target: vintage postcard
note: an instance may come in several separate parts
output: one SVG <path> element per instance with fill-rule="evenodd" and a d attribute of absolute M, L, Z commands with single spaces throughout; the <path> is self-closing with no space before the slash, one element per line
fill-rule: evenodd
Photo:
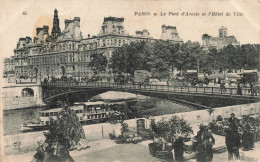
<path fill-rule="evenodd" d="M 1 108 L 0 161 L 8 162 L 19 161 L 51 162 L 60 161 L 96 161 L 119 162 L 196 161 L 200 162 L 237 160 L 252 162 L 260 160 L 260 46 L 260 0 L 193 0 L 113 0 L 109 1 L 101 0 L 22 0 L 0 0 L 0 30 Z"/>

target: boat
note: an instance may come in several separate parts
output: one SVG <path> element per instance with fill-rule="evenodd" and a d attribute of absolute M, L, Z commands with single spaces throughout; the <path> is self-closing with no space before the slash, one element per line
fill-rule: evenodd
<path fill-rule="evenodd" d="M 102 101 L 97 101 L 93 102 L 76 102 L 69 108 L 75 112 L 78 117 L 80 122 L 83 124 L 90 124 L 99 123 L 107 121 L 108 116 L 109 112 L 111 109 L 112 105 L 119 105 L 124 103 L 122 102 L 110 103 L 106 103 Z M 43 110 L 45 111 L 40 111 L 40 117 L 38 122 L 32 122 L 24 124 L 21 125 L 21 131 L 24 132 L 31 131 L 44 130 L 48 129 L 48 125 L 50 125 L 50 122 L 51 118 L 57 121 L 57 117 L 60 113 L 62 109 L 63 108 L 53 108 L 55 109 Z"/>
<path fill-rule="evenodd" d="M 62 109 L 63 108 L 53 108 L 55 109 L 43 110 L 45 111 L 40 111 L 40 116 L 39 121 L 35 122 L 31 122 L 23 124 L 21 124 L 21 132 L 35 131 L 46 130 L 50 124 L 50 122 L 51 118 L 55 120 L 57 120 L 57 117 L 60 113 Z M 82 121 L 83 113 L 83 106 L 78 105 L 76 106 L 71 106 L 71 110 L 75 111 L 75 112 L 78 117 L 80 121 Z"/>
<path fill-rule="evenodd" d="M 95 102 L 78 102 L 74 103 L 75 108 L 76 107 L 83 106 L 83 112 L 81 118 L 81 122 L 84 124 L 90 124 L 104 122 L 106 121 L 108 112 L 110 111 L 108 104 L 102 101 L 97 101 Z"/>

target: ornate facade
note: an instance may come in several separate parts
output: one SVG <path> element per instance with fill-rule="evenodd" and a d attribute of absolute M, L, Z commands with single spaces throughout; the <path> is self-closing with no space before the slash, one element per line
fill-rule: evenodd
<path fill-rule="evenodd" d="M 13 57 L 9 58 L 5 58 L 4 60 L 4 64 L 3 75 L 4 78 L 13 76 L 14 74 L 15 65 Z"/>
<path fill-rule="evenodd" d="M 61 32 L 59 25 L 58 11 L 54 9 L 53 27 L 50 36 L 49 33 L 49 27 L 45 26 L 36 29 L 36 36 L 33 40 L 29 37 L 24 38 L 20 38 L 14 51 L 14 63 L 15 61 L 14 71 L 16 78 L 46 78 L 66 76 L 71 76 L 79 79 L 87 77 L 90 78 L 95 73 L 87 66 L 90 61 L 90 55 L 95 52 L 101 53 L 106 56 L 109 60 L 116 49 L 124 44 L 130 44 L 130 42 L 154 41 L 147 30 L 137 31 L 135 36 L 131 36 L 124 30 L 124 18 L 109 17 L 105 17 L 100 32 L 97 36 L 87 37 L 89 38 L 83 38 L 80 28 L 80 18 L 76 17 L 72 20 L 65 20 L 65 29 Z M 168 39 L 175 43 L 182 43 L 183 41 L 179 38 L 175 26 L 174 34 L 169 37 L 163 37 L 163 39 Z M 107 72 L 100 74 L 102 81 L 111 80 L 111 69 L 107 69 Z"/>

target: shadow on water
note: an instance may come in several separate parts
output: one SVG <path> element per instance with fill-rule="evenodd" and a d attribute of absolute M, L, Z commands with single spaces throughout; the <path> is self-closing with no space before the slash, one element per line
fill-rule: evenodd
<path fill-rule="evenodd" d="M 9 135 L 16 134 L 20 133 L 21 124 L 28 122 L 34 121 L 38 121 L 40 115 L 40 111 L 47 109 L 47 107 L 34 107 L 30 108 L 19 109 L 9 110 L 4 110 L 3 113 L 3 125 L 4 135 Z"/>

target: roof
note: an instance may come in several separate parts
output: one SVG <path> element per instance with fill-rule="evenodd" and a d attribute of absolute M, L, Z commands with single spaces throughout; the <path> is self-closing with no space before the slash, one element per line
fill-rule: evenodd
<path fill-rule="evenodd" d="M 228 44 L 237 43 L 237 41 L 235 37 L 233 36 L 230 36 L 226 37 L 211 37 L 211 41 L 217 44 L 221 44 L 219 45 L 224 44 Z"/>
<path fill-rule="evenodd" d="M 137 99 L 137 95 L 135 94 L 130 93 L 126 92 L 125 92 L 110 91 L 103 93 L 95 96 L 90 99 L 95 101 L 99 100 L 106 101 L 117 101 L 128 100 Z"/>
<path fill-rule="evenodd" d="M 55 108 L 53 109 L 45 110 L 43 111 L 39 111 L 42 113 L 46 113 L 55 112 L 59 112 L 63 109 L 61 108 Z M 70 106 L 71 110 L 80 110 L 84 108 L 81 106 L 71 106 L 71 108 Z"/>
<path fill-rule="evenodd" d="M 110 102 L 112 103 L 108 103 L 108 105 L 121 105 L 125 103 L 126 102 Z"/>
<path fill-rule="evenodd" d="M 83 108 L 83 106 L 79 105 L 74 105 L 76 106 L 71 106 L 71 109 L 74 110 L 82 110 Z"/>
<path fill-rule="evenodd" d="M 110 15 L 110 17 L 106 17 L 105 16 L 104 21 L 111 21 L 124 22 L 124 18 L 111 17 Z"/>
<path fill-rule="evenodd" d="M 94 102 L 75 102 L 74 105 L 79 105 L 77 104 L 89 106 L 92 105 L 102 105 L 107 104 L 105 102 L 101 101 L 98 101 Z"/>
<path fill-rule="evenodd" d="M 239 77 L 239 75 L 234 73 L 229 73 L 223 74 L 225 73 L 221 73 L 217 74 L 212 74 L 207 77 L 210 79 L 220 78 L 218 77 L 222 78 L 220 79 L 231 78 L 235 78 Z M 225 75 L 225 78 L 224 77 Z"/>
<path fill-rule="evenodd" d="M 53 109 L 46 110 L 42 111 L 39 112 L 43 113 L 54 112 L 59 112 L 63 109 L 61 108 L 55 108 Z"/>

